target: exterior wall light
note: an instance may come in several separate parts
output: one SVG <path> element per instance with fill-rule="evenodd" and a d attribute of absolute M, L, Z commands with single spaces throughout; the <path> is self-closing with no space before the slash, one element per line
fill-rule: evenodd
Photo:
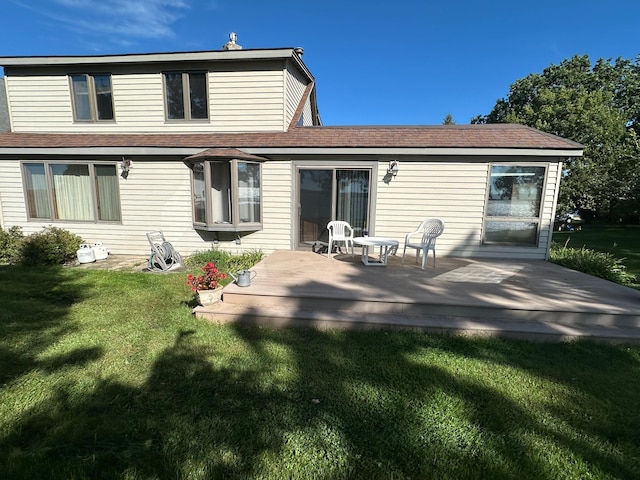
<path fill-rule="evenodd" d="M 120 165 L 121 171 L 121 176 L 123 179 L 127 179 L 129 172 L 131 168 L 132 162 L 130 159 L 126 159 L 123 157 Z"/>
<path fill-rule="evenodd" d="M 397 175 L 399 167 L 399 162 L 394 160 L 393 160 L 389 162 L 389 166 L 387 172 L 389 174 L 393 176 L 394 177 Z"/>

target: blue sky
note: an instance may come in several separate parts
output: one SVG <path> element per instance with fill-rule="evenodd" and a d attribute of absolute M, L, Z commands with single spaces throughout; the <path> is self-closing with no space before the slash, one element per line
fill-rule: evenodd
<path fill-rule="evenodd" d="M 319 108 L 324 125 L 414 125 L 440 124 L 449 112 L 457 124 L 467 124 L 474 115 L 489 113 L 498 98 L 504 97 L 513 81 L 577 54 L 590 56 L 592 62 L 599 58 L 636 58 L 640 53 L 640 0 L 541 0 L 529 1 L 509 0 L 398 0 L 394 1 L 328 0 L 315 1 L 265 0 L 3 0 L 0 10 L 3 35 L 0 41 L 0 56 L 92 55 L 176 51 L 219 50 L 233 30 L 238 36 L 238 43 L 245 48 L 304 47 L 304 61 L 316 78 Z"/>

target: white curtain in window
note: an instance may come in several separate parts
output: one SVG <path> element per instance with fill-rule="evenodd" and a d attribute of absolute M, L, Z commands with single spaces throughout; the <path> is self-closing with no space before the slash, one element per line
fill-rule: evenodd
<path fill-rule="evenodd" d="M 116 167 L 113 165 L 95 165 L 96 188 L 98 204 L 99 220 L 104 221 L 120 221 L 119 200 L 118 190 L 119 188 Z"/>
<path fill-rule="evenodd" d="M 48 196 L 48 191 L 46 178 L 44 164 L 25 164 L 25 177 L 27 200 L 30 218 L 51 218 Z"/>
<path fill-rule="evenodd" d="M 338 170 L 336 173 L 337 187 L 338 191 L 337 196 L 337 204 L 336 219 L 347 221 L 354 229 L 365 229 L 367 219 L 369 187 L 369 172 L 361 170 Z"/>
<path fill-rule="evenodd" d="M 245 223 L 252 223 L 260 221 L 260 165 L 251 163 L 238 162 L 238 191 L 239 213 L 239 221 Z"/>
<path fill-rule="evenodd" d="M 227 162 L 211 162 L 210 166 L 211 184 L 212 217 L 213 223 L 226 224 L 232 222 L 231 207 L 231 183 L 230 164 Z"/>
<path fill-rule="evenodd" d="M 91 185 L 88 168 L 88 165 L 76 165 L 56 164 L 51 166 L 54 190 L 54 203 L 56 214 L 56 218 L 62 220 L 68 220 L 89 221 L 94 220 L 91 190 Z"/>

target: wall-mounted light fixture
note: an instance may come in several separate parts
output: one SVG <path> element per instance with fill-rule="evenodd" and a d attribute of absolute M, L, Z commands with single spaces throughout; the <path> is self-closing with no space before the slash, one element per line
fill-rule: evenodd
<path fill-rule="evenodd" d="M 393 176 L 394 177 L 397 175 L 399 167 L 399 162 L 395 160 L 393 160 L 389 162 L 389 166 L 387 172 L 389 174 Z"/>
<path fill-rule="evenodd" d="M 130 159 L 126 159 L 123 157 L 120 165 L 121 171 L 121 177 L 125 179 L 128 177 L 129 171 L 131 168 L 132 161 Z"/>

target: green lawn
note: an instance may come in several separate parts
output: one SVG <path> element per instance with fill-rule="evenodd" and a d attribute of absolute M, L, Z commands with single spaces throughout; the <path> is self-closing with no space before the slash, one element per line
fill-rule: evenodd
<path fill-rule="evenodd" d="M 208 324 L 191 316 L 184 274 L 152 274 L 81 269 L 33 269 L 0 266 L 0 477 L 4 479 L 208 479 L 212 478 L 513 479 L 597 479 L 640 478 L 640 346 L 608 346 L 585 343 L 535 344 L 514 341 L 441 337 L 395 332 L 324 332 L 302 329 L 277 330 Z"/>
<path fill-rule="evenodd" d="M 581 248 L 585 247 L 593 250 L 612 254 L 615 258 L 625 259 L 621 262 L 626 266 L 627 271 L 635 275 L 638 280 L 636 288 L 640 288 L 640 225 L 618 225 L 584 224 L 579 231 L 570 231 L 554 232 L 553 240 L 558 243 L 571 248 Z"/>

